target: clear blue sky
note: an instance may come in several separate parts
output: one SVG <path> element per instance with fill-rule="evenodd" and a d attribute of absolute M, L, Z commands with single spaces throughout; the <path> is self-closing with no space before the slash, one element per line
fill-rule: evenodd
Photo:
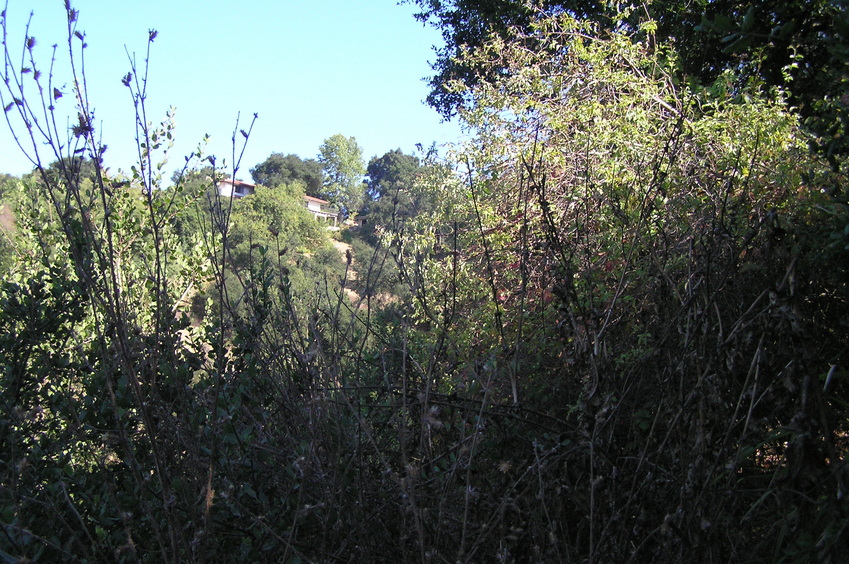
<path fill-rule="evenodd" d="M 76 0 L 72 5 L 80 12 L 78 29 L 85 32 L 89 47 L 86 51 L 90 96 L 96 109 L 96 123 L 108 148 L 106 166 L 128 170 L 135 157 L 132 104 L 129 93 L 120 80 L 130 68 L 124 46 L 142 62 L 149 29 L 158 30 L 151 57 L 148 112 L 151 119 L 161 120 L 170 106 L 176 107 L 177 141 L 166 170 L 176 170 L 206 132 L 212 137 L 206 151 L 231 160 L 230 140 L 239 114 L 245 128 L 255 111 L 259 116 L 237 177 L 250 181 L 249 169 L 273 152 L 293 153 L 305 158 L 314 158 L 322 141 L 336 133 L 356 137 L 367 159 L 397 148 L 412 153 L 417 142 L 426 145 L 456 140 L 460 129 L 455 123 L 442 124 L 438 114 L 423 103 L 429 89 L 422 79 L 432 73 L 428 64 L 434 57 L 432 46 L 441 42 L 437 31 L 414 20 L 414 7 L 391 0 L 204 0 Z M 47 67 L 54 42 L 62 46 L 66 36 L 63 0 L 10 0 L 7 12 L 10 45 L 22 45 L 28 12 L 35 10 L 31 31 L 42 67 Z M 21 175 L 32 168 L 14 144 L 4 122 L 0 122 L 0 171 Z M 73 113 L 73 99 L 69 96 L 61 98 L 59 108 Z M 61 53 L 57 65 L 64 66 L 68 58 Z"/>

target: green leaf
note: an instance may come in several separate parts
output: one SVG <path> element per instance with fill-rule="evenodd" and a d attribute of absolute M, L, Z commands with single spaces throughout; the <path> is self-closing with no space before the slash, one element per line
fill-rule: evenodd
<path fill-rule="evenodd" d="M 745 15 L 742 23 L 740 27 L 742 31 L 750 31 L 754 25 L 755 19 L 754 17 L 755 13 L 755 9 L 754 5 L 750 6 Z"/>

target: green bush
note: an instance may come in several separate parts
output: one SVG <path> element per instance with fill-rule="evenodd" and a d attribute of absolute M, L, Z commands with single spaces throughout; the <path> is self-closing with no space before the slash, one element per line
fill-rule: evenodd
<path fill-rule="evenodd" d="M 234 202 L 215 196 L 216 167 L 174 175 L 175 186 L 164 190 L 156 163 L 173 128 L 168 117 L 159 127 L 141 126 L 141 161 L 128 179 L 109 178 L 84 90 L 73 147 L 26 127 L 36 146 L 52 148 L 51 164 L 40 164 L 16 203 L 15 257 L 0 289 L 0 553 L 7 561 L 836 561 L 847 550 L 847 375 L 844 343 L 849 342 L 845 177 L 809 152 L 795 114 L 727 76 L 708 88 L 693 87 L 680 75 L 673 50 L 652 37 L 601 36 L 564 13 L 535 21 L 530 36 L 494 39 L 459 62 L 497 79 L 450 87 L 466 102 L 461 115 L 476 135 L 446 165 L 417 167 L 414 184 L 404 183 L 416 212 L 400 215 L 387 200 L 366 241 L 345 229 L 339 237 L 352 248 L 342 255 L 302 205 L 299 184 L 283 184 Z M 1 88 L 20 102 L 9 108 L 36 124 L 41 118 L 38 99 L 29 96 L 48 78 L 6 67 Z M 82 48 L 73 33 L 77 13 L 69 9 L 71 57 Z M 132 76 L 124 79 L 142 109 L 146 99 Z"/>

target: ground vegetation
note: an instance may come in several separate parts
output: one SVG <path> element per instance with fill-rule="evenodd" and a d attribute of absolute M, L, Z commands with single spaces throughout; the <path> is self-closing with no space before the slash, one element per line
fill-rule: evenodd
<path fill-rule="evenodd" d="M 335 245 L 303 207 L 304 179 L 284 179 L 237 201 L 219 197 L 214 185 L 239 170 L 197 150 L 164 186 L 163 153 L 175 131 L 169 114 L 155 127 L 145 115 L 147 82 L 134 66 L 124 80 L 136 107 L 139 158 L 127 178 L 108 171 L 81 74 L 73 97 L 52 95 L 33 39 L 7 40 L 0 94 L 12 130 L 34 148 L 32 176 L 0 183 L 14 220 L 3 224 L 5 273 L 0 292 L 0 556 L 11 562 L 45 561 L 520 562 L 839 562 L 848 553 L 849 343 L 849 222 L 844 155 L 822 152 L 802 110 L 735 66 L 694 82 L 686 71 L 687 54 L 649 19 L 635 26 L 626 9 L 621 25 L 603 26 L 587 14 L 523 4 L 521 25 L 513 25 L 506 2 L 503 29 L 456 53 L 453 63 L 473 74 L 444 84 L 471 133 L 469 142 L 440 157 L 391 151 L 365 165 L 352 137 L 329 138 L 320 158 L 339 205 L 367 222 L 336 234 Z M 55 61 L 81 73 L 85 48 L 76 13 L 68 1 L 68 50 Z M 71 98 L 77 118 L 69 133 L 49 118 Z"/>

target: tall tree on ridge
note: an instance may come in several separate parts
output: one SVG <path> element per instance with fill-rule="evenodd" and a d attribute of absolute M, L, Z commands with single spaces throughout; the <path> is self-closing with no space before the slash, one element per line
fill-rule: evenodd
<path fill-rule="evenodd" d="M 363 203 L 365 188 L 362 178 L 366 171 L 362 149 L 357 143 L 355 137 L 346 137 L 340 134 L 335 134 L 324 141 L 321 146 L 318 161 L 322 166 L 325 174 L 324 187 L 322 195 L 339 207 L 343 214 L 347 216 L 358 211 Z"/>

